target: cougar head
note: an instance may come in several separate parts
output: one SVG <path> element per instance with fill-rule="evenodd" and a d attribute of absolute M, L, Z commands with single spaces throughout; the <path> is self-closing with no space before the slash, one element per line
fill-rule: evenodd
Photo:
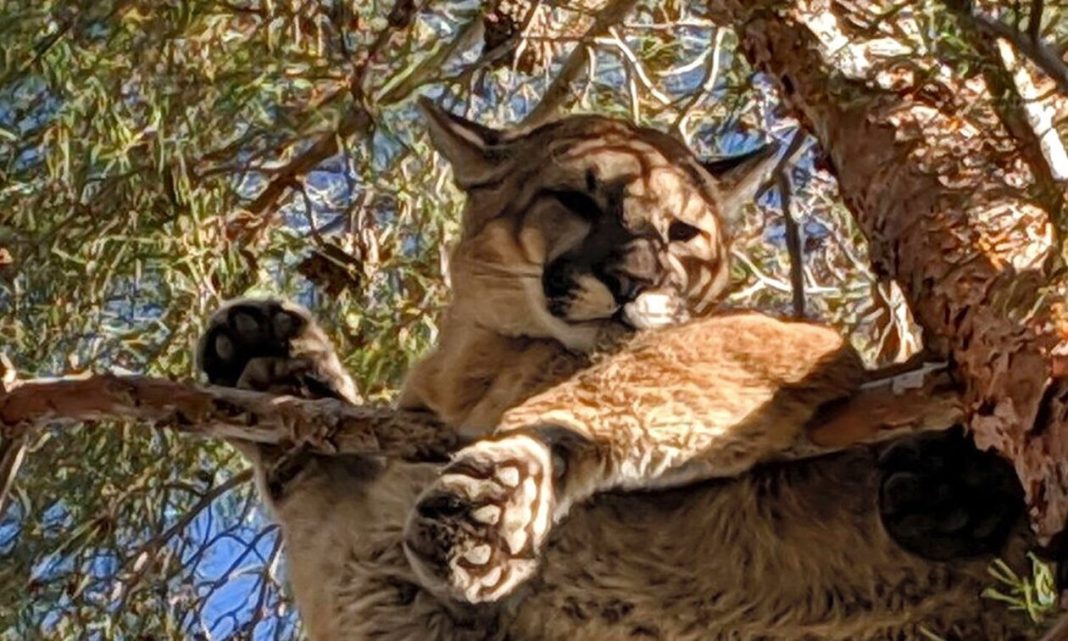
<path fill-rule="evenodd" d="M 451 165 L 455 182 L 466 194 L 461 240 L 451 255 L 450 272 L 454 313 L 471 314 L 470 320 L 506 335 L 555 338 L 574 350 L 590 350 L 601 328 L 618 323 L 637 329 L 673 324 L 708 313 L 721 296 L 729 277 L 729 239 L 724 224 L 751 201 L 775 162 L 776 146 L 766 146 L 744 155 L 702 164 L 682 143 L 663 133 L 611 118 L 591 115 L 573 116 L 526 131 L 491 129 L 447 112 L 423 98 L 421 106 L 427 116 L 432 143 Z"/>

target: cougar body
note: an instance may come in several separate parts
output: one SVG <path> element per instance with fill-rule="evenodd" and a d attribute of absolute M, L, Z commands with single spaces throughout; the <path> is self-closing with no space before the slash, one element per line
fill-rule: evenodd
<path fill-rule="evenodd" d="M 555 533 L 545 555 L 542 573 L 510 599 L 499 603 L 474 605 L 444 601 L 424 588 L 406 560 L 401 540 L 403 527 L 423 488 L 441 473 L 437 465 L 390 463 L 381 468 L 363 460 L 320 458 L 274 505 L 285 539 L 290 580 L 308 637 L 314 641 L 446 641 L 504 639 L 512 641 L 602 641 L 610 639 L 643 639 L 671 641 L 929 641 L 929 633 L 950 641 L 1006 641 L 1038 638 L 1027 618 L 979 597 L 991 581 L 987 570 L 993 554 L 935 563 L 906 552 L 885 534 L 876 507 L 879 485 L 875 448 L 865 448 L 812 460 L 761 467 L 737 478 L 652 493 L 606 494 L 576 508 Z M 1023 554 L 1031 541 L 1021 521 L 998 552 L 1013 568 L 1025 568 Z"/>
<path fill-rule="evenodd" d="M 459 468 L 354 457 L 304 456 L 301 466 L 277 475 L 277 451 L 245 445 L 285 538 L 290 580 L 306 630 L 313 641 L 432 639 L 637 639 L 920 640 L 932 633 L 948 639 L 1024 640 L 1033 631 L 1024 618 L 990 607 L 977 596 L 989 582 L 986 568 L 997 553 L 1019 570 L 1031 538 L 1018 517 L 1019 496 L 1001 490 L 984 508 L 1005 508 L 996 542 L 970 557 L 929 562 L 892 542 L 880 520 L 878 494 L 886 488 L 871 447 L 808 461 L 746 469 L 789 441 L 770 419 L 738 442 L 741 464 L 724 470 L 739 477 L 649 493 L 583 493 L 559 527 L 538 529 L 530 515 L 558 507 L 559 487 L 575 488 L 604 471 L 597 458 L 572 457 L 596 440 L 578 424 L 599 420 L 596 408 L 620 407 L 645 418 L 689 405 L 640 404 L 642 390 L 670 390 L 675 382 L 693 394 L 715 389 L 718 399 L 748 399 L 728 417 L 679 415 L 673 424 L 725 430 L 749 410 L 781 412 L 793 429 L 820 404 L 852 389 L 860 371 L 855 353 L 831 330 L 752 314 L 708 315 L 726 283 L 727 255 L 723 221 L 752 195 L 755 170 L 749 162 L 717 164 L 709 174 L 683 147 L 664 135 L 598 116 L 568 119 L 532 132 L 497 132 L 431 109 L 432 135 L 468 196 L 462 237 L 451 258 L 453 298 L 442 318 L 439 346 L 412 371 L 401 397 L 402 407 L 430 409 L 474 439 L 501 425 L 508 432 L 471 445 L 495 456 L 509 437 L 518 446 L 482 469 L 477 457 Z M 201 342 L 200 360 L 213 383 L 353 400 L 353 385 L 308 313 L 275 301 L 243 301 L 218 312 Z M 561 481 L 523 514 L 523 534 L 543 534 L 536 547 L 512 549 L 533 554 L 529 572 L 490 597 L 450 585 L 439 572 L 468 572 L 468 585 L 494 590 L 495 551 L 471 545 L 452 558 L 457 542 L 415 524 L 450 522 L 466 534 L 502 520 L 501 504 L 440 492 L 442 478 L 495 478 L 512 488 L 510 465 L 518 476 Z M 634 475 L 634 482 L 608 485 L 637 490 L 710 476 L 708 470 L 668 465 L 683 476 Z M 656 454 L 637 441 L 622 456 L 656 469 Z M 733 356 L 690 362 L 678 355 L 702 347 Z M 743 333 L 762 326 L 767 334 L 731 342 L 730 323 Z M 720 343 L 703 344 L 702 323 Z M 671 328 L 633 339 L 633 331 Z M 566 458 L 563 474 L 553 456 Z"/>
<path fill-rule="evenodd" d="M 702 165 L 686 147 L 662 133 L 604 117 L 578 116 L 529 130 L 494 131 L 425 104 L 434 143 L 453 167 L 454 179 L 467 195 L 461 236 L 450 261 L 452 292 L 440 330 L 440 347 L 415 366 L 401 395 L 401 407 L 429 409 L 470 439 L 493 433 L 454 454 L 453 462 L 425 492 L 406 526 L 406 551 L 423 584 L 445 597 L 471 603 L 504 599 L 537 574 L 549 534 L 574 505 L 604 490 L 657 488 L 740 473 L 761 461 L 817 452 L 805 431 L 822 407 L 847 397 L 866 379 L 859 356 L 837 331 L 811 322 L 790 322 L 753 312 L 723 314 L 715 311 L 729 278 L 727 222 L 754 196 L 775 156 L 767 149 Z M 587 369 L 591 352 L 599 361 Z"/>

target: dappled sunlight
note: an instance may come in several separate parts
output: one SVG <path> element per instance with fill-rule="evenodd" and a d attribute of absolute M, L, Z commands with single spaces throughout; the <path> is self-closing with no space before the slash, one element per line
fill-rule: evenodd
<path fill-rule="evenodd" d="M 194 346 L 205 320 L 225 299 L 272 294 L 300 301 L 319 318 L 352 375 L 362 402 L 392 402 L 411 363 L 436 343 L 448 292 L 449 247 L 458 238 L 463 198 L 447 165 L 434 151 L 414 98 L 424 96 L 485 126 L 533 126 L 572 112 L 610 115 L 669 133 L 705 159 L 738 154 L 777 141 L 781 161 L 756 199 L 727 224 L 733 258 L 727 304 L 823 321 L 845 332 L 869 367 L 900 363 L 928 349 L 961 369 L 980 444 L 1011 454 L 1047 531 L 1068 513 L 1068 441 L 1052 442 L 1068 420 L 1068 280 L 1064 276 L 1068 167 L 1068 9 L 1053 2 L 1033 21 L 1035 3 L 938 3 L 795 0 L 751 20 L 746 3 L 647 0 L 307 2 L 293 0 L 0 2 L 0 348 L 22 378 L 127 371 L 188 381 L 195 377 Z M 24 430 L 0 424 L 1 446 L 25 442 L 27 455 L 0 515 L 0 641 L 39 638 L 134 639 L 297 639 L 300 626 L 286 589 L 281 537 L 255 499 L 244 460 L 225 444 L 125 425 Z M 686 210 L 687 201 L 630 202 L 639 212 Z M 669 192 L 675 173 L 655 171 L 649 188 Z M 737 32 L 722 17 L 740 18 Z"/>

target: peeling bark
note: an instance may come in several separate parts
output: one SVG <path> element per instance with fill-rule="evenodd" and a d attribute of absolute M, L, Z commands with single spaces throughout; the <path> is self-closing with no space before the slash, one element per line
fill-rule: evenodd
<path fill-rule="evenodd" d="M 310 400 L 221 387 L 186 384 L 151 377 L 106 375 L 20 381 L 0 390 L 0 458 L 7 459 L 5 452 L 21 452 L 21 443 L 31 430 L 43 426 L 115 420 L 135 421 L 198 436 L 259 443 L 299 444 L 321 454 L 363 454 L 415 461 L 444 461 L 460 442 L 456 434 L 429 414 L 370 406 L 353 406 L 335 399 Z M 883 440 L 903 433 L 947 429 L 964 418 L 957 386 L 943 367 L 909 366 L 876 371 L 853 397 L 824 407 L 810 422 L 808 436 L 813 445 L 810 454 L 843 448 L 860 441 Z M 9 483 L 17 467 L 17 460 L 13 466 L 0 465 Z M 0 494 L 0 503 L 6 496 L 6 486 Z"/>
<path fill-rule="evenodd" d="M 221 387 L 186 384 L 158 378 L 104 374 L 81 378 L 38 379 L 20 382 L 16 387 L 0 394 L 0 433 L 6 442 L 17 442 L 34 426 L 117 420 L 132 420 L 203 437 L 233 439 L 260 443 L 304 444 L 321 453 L 373 454 L 414 461 L 441 461 L 458 443 L 454 432 L 425 413 L 401 411 L 386 407 L 356 407 L 334 399 L 308 400 Z"/>
<path fill-rule="evenodd" d="M 786 104 L 820 141 L 838 180 L 842 196 L 868 238 L 875 271 L 898 281 L 925 333 L 928 348 L 952 358 L 965 384 L 965 403 L 979 446 L 993 447 L 1012 459 L 1028 493 L 1033 522 L 1042 537 L 1052 536 L 1063 528 L 1068 510 L 1068 369 L 1061 363 L 1068 349 L 1063 293 L 1068 289 L 1052 268 L 1059 258 L 1051 221 L 1059 212 L 1042 209 L 1039 184 L 1027 163 L 1023 143 L 1005 131 L 981 77 L 964 78 L 932 57 L 887 49 L 891 41 L 861 3 L 798 0 L 754 9 L 726 2 L 715 11 L 738 26 L 742 47 L 752 63 L 777 81 Z M 890 19 L 908 20 L 906 12 L 900 12 Z"/>

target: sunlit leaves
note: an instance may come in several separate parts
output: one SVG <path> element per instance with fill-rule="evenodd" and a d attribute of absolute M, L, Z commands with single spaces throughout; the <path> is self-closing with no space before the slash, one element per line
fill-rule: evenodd
<path fill-rule="evenodd" d="M 558 104 L 562 111 L 595 111 L 670 130 L 704 156 L 743 151 L 768 135 L 788 141 L 797 124 L 785 120 L 766 80 L 752 77 L 731 32 L 720 30 L 692 3 L 641 1 L 623 23 L 593 42 L 578 42 L 602 2 L 552 2 L 513 44 L 530 76 L 486 56 L 480 38 L 483 6 L 473 0 L 425 3 L 410 21 L 389 18 L 391 3 L 277 0 L 126 0 L 39 2 L 0 0 L 0 344 L 25 376 L 120 369 L 186 378 L 193 376 L 192 347 L 203 318 L 224 299 L 249 294 L 280 294 L 301 300 L 323 320 L 367 399 L 391 399 L 409 363 L 436 339 L 436 313 L 446 299 L 447 244 L 456 236 L 461 198 L 429 146 L 411 97 L 422 92 L 489 125 L 519 122 L 533 110 L 569 57 L 590 55 Z M 122 425 L 39 435 L 0 527 L 0 626 L 18 638 L 266 638 L 295 639 L 294 619 L 280 586 L 277 538 L 257 513 L 248 488 L 234 480 L 241 463 L 229 448 Z M 858 331 L 873 360 L 900 356 L 915 346 L 899 299 L 867 273 L 864 246 L 814 148 L 793 167 L 791 211 L 805 235 L 804 278 L 809 313 Z M 738 255 L 734 303 L 787 311 L 790 295 L 781 195 L 772 190 L 733 227 Z M 900 36 L 909 46 L 947 49 L 957 65 L 968 65 L 966 42 L 942 17 L 924 13 L 913 18 L 923 29 Z M 321 142 L 328 152 L 297 171 L 286 170 Z M 358 113 L 368 117 L 369 127 L 339 134 L 339 126 Z M 519 17 L 528 3 L 511 1 L 509 10 Z"/>

